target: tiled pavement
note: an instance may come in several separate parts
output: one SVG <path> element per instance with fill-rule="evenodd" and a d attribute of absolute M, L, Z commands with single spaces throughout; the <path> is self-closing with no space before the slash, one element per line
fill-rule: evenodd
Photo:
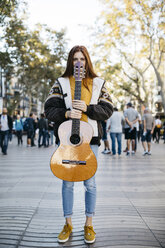
<path fill-rule="evenodd" d="M 13 143 L 9 145 L 8 154 L 7 156 L 0 154 L 0 248 L 25 248 L 32 247 L 36 248 L 63 247 L 76 247 L 81 248 L 88 247 L 135 248 L 148 248 L 165 247 L 165 144 L 152 144 L 152 156 L 142 156 L 142 149 L 139 143 L 137 155 L 128 157 L 123 154 L 121 158 L 101 154 L 101 146 L 99 154 L 99 167 L 96 175 L 98 196 L 97 203 L 96 214 L 94 218 L 94 227 L 97 235 L 95 244 L 89 246 L 84 243 L 83 236 L 83 228 L 85 219 L 84 212 L 84 191 L 82 183 L 75 183 L 75 196 L 73 222 L 74 227 L 72 237 L 64 246 L 57 243 L 57 236 L 64 223 L 61 204 L 61 180 L 54 177 L 49 168 L 49 162 L 51 155 L 54 151 L 54 147 L 44 148 L 27 148 L 24 144 L 22 148 L 16 145 L 16 139 L 14 138 Z"/>

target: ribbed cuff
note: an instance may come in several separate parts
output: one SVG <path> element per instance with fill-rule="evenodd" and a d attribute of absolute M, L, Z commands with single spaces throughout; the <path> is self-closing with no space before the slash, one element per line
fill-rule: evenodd
<path fill-rule="evenodd" d="M 95 211 L 94 213 L 89 213 L 85 212 L 85 215 L 89 217 L 93 217 L 95 215 Z"/>

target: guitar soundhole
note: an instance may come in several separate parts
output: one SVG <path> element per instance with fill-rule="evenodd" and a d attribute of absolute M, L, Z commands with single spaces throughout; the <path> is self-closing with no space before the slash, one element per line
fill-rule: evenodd
<path fill-rule="evenodd" d="M 80 143 L 80 136 L 77 134 L 73 134 L 72 136 L 71 134 L 70 141 L 71 143 L 75 145 L 79 143 Z"/>

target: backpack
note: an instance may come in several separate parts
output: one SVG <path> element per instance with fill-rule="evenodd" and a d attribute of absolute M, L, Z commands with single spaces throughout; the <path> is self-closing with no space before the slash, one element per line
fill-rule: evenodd
<path fill-rule="evenodd" d="M 15 130 L 17 128 L 18 122 L 16 119 L 15 124 Z M 20 121 L 20 122 L 23 128 L 23 123 L 21 118 Z M 22 128 L 21 127 L 21 129 L 22 129 Z"/>
<path fill-rule="evenodd" d="M 28 131 L 29 127 L 29 124 L 28 119 L 26 119 L 23 124 L 23 127 L 24 131 Z"/>

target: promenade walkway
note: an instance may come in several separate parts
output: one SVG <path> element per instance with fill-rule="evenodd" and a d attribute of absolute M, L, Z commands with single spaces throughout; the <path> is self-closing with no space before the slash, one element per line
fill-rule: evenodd
<path fill-rule="evenodd" d="M 152 144 L 152 155 L 143 157 L 142 152 L 141 144 L 138 145 L 138 150 L 135 156 L 126 157 L 124 153 L 120 158 L 102 154 L 102 147 L 100 148 L 99 157 L 99 167 L 96 176 L 98 192 L 96 214 L 94 218 L 94 227 L 97 234 L 96 241 L 93 245 L 85 245 L 83 238 L 83 228 L 85 219 L 84 212 L 84 189 L 81 182 L 75 184 L 75 193 L 73 223 L 74 228 L 71 239 L 63 245 L 58 244 L 57 240 L 57 236 L 63 225 L 64 221 L 61 204 L 61 180 L 57 179 L 51 172 L 49 168 L 49 162 L 51 155 L 54 151 L 54 147 L 44 148 L 28 148 L 24 145 L 19 147 L 16 144 L 16 139 L 15 137 L 9 147 L 7 156 L 0 154 L 0 248 L 36 248 L 73 247 L 83 248 L 87 247 L 130 248 L 150 248 L 165 247 L 165 144 Z"/>

